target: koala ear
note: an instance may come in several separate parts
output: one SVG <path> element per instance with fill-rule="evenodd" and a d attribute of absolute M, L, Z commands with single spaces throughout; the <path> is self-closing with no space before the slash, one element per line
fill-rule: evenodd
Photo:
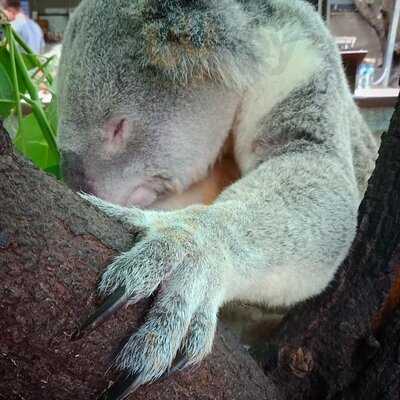
<path fill-rule="evenodd" d="M 140 65 L 145 68 L 150 67 L 170 79 L 184 83 L 192 80 L 211 79 L 235 86 L 242 86 L 250 77 L 254 77 L 254 69 L 261 62 L 262 58 L 256 40 L 251 40 L 255 30 L 253 20 L 238 2 L 234 0 L 143 0 L 134 2 L 129 12 L 131 20 L 131 33 L 136 36 L 132 40 L 141 45 L 134 49 Z"/>

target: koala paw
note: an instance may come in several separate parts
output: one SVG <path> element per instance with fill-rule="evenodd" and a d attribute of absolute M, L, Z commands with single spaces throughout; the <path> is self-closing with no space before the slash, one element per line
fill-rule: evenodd
<path fill-rule="evenodd" d="M 213 250 L 205 246 L 205 225 L 200 222 L 196 213 L 190 214 L 188 218 L 185 213 L 158 213 L 114 206 L 94 197 L 84 195 L 84 197 L 111 216 L 138 227 L 140 240 L 132 249 L 116 258 L 103 275 L 99 288 L 100 293 L 109 296 L 104 303 L 82 326 L 76 339 L 93 329 L 128 302 L 136 302 L 151 295 L 158 289 L 157 295 L 144 323 L 135 334 L 128 339 L 115 361 L 115 366 L 122 371 L 121 379 L 104 394 L 102 399 L 118 400 L 123 399 L 143 384 L 158 379 L 201 361 L 211 350 L 216 327 L 218 310 L 223 300 L 223 290 L 220 274 L 222 269 L 214 264 L 218 258 L 212 256 Z"/>

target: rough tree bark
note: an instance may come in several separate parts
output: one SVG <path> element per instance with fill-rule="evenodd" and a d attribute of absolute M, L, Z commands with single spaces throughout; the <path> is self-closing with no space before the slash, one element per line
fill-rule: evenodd
<path fill-rule="evenodd" d="M 393 312 L 399 305 L 400 285 L 397 279 L 400 274 L 400 108 L 398 104 L 388 133 L 384 138 L 377 166 L 360 209 L 359 230 L 351 250 L 329 289 L 319 296 L 294 308 L 289 312 L 276 336 L 276 351 L 272 352 L 264 366 L 266 377 L 261 372 L 224 328 L 220 327 L 212 354 L 201 367 L 176 376 L 169 380 L 141 389 L 133 398 L 138 399 L 266 399 L 270 400 L 319 399 L 368 400 L 397 399 L 399 383 L 399 350 L 400 312 Z M 5 135 L 0 136 L 0 399 L 89 399 L 93 399 L 103 386 L 109 356 L 118 344 L 137 324 L 145 307 L 131 307 L 84 340 L 72 343 L 69 338 L 82 314 L 93 302 L 91 295 L 102 268 L 114 253 L 130 247 L 131 235 L 122 226 L 109 220 L 64 187 L 12 153 Z"/>
<path fill-rule="evenodd" d="M 340 397 L 344 400 L 357 400 L 361 399 L 372 400 L 398 400 L 400 397 L 400 310 L 397 309 L 392 317 L 387 322 L 378 336 L 379 347 L 376 346 L 376 355 L 371 359 L 369 364 L 360 375 L 357 382 L 346 389 Z"/>

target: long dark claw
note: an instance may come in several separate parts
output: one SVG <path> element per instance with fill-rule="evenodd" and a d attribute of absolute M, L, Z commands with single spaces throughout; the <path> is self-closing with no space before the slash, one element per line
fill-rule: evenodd
<path fill-rule="evenodd" d="M 172 367 L 169 371 L 169 375 L 173 374 L 176 372 L 180 372 L 184 370 L 188 365 L 189 364 L 189 360 L 186 356 L 180 355 L 180 356 L 176 358 Z"/>
<path fill-rule="evenodd" d="M 128 396 L 134 392 L 144 383 L 140 376 L 134 375 L 125 372 L 122 373 L 117 382 L 116 382 L 101 395 L 97 400 L 124 400 Z"/>
<path fill-rule="evenodd" d="M 123 372 L 117 381 L 100 396 L 97 400 L 124 400 L 128 396 L 134 392 L 141 386 L 145 383 L 140 375 L 130 374 L 126 372 Z M 186 368 L 189 362 L 188 358 L 181 353 L 178 353 L 172 366 L 170 370 L 163 374 L 159 381 L 160 382 L 166 379 L 176 372 L 181 371 Z"/>
<path fill-rule="evenodd" d="M 81 339 L 84 335 L 89 333 L 94 330 L 103 323 L 114 314 L 129 301 L 129 296 L 126 295 L 125 287 L 120 287 L 112 293 L 103 303 L 100 307 L 96 310 L 77 328 L 76 332 L 72 335 L 71 340 L 77 340 Z"/>
<path fill-rule="evenodd" d="M 178 353 L 170 369 L 163 374 L 159 381 L 162 381 L 168 378 L 175 373 L 183 371 L 188 365 L 189 364 L 189 360 L 183 353 L 179 352 Z"/>

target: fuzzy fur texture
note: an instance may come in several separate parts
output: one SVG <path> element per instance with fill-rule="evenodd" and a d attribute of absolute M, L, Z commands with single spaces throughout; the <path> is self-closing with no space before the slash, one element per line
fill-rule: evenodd
<path fill-rule="evenodd" d="M 238 3 L 227 0 L 213 1 L 204 0 L 194 1 L 169 0 L 164 2 L 148 0 L 138 2 L 137 6 L 127 12 L 132 23 L 132 35 L 142 39 L 136 42 L 139 46 L 135 50 L 142 68 L 153 68 L 164 77 L 176 82 L 184 82 L 207 79 L 224 82 L 229 85 L 240 85 L 254 81 L 254 74 L 261 73 L 257 68 L 261 65 L 262 47 L 257 39 L 257 32 L 253 27 L 255 23 L 255 18 L 246 13 Z"/>
<path fill-rule="evenodd" d="M 104 274 L 100 287 L 101 293 L 109 293 L 122 284 L 134 301 L 150 296 L 158 286 L 159 292 L 145 323 L 129 340 L 116 360 L 117 367 L 139 375 L 140 383 L 157 379 L 169 368 L 179 349 L 186 356 L 189 364 L 199 362 L 211 349 L 219 306 L 231 300 L 255 301 L 273 305 L 290 305 L 320 293 L 328 285 L 346 254 L 355 235 L 357 210 L 376 159 L 377 145 L 352 100 L 334 41 L 317 14 L 302 0 L 166 0 L 84 0 L 73 16 L 66 34 L 59 76 L 60 106 L 60 145 L 66 179 L 72 186 L 96 194 L 86 198 L 109 215 L 141 231 L 139 243 L 117 258 Z M 164 212 L 151 209 L 153 205 L 172 194 L 184 190 L 206 175 L 218 156 L 229 134 L 233 135 L 235 156 L 242 178 L 225 190 L 212 206 L 192 206 L 179 210 Z"/>

